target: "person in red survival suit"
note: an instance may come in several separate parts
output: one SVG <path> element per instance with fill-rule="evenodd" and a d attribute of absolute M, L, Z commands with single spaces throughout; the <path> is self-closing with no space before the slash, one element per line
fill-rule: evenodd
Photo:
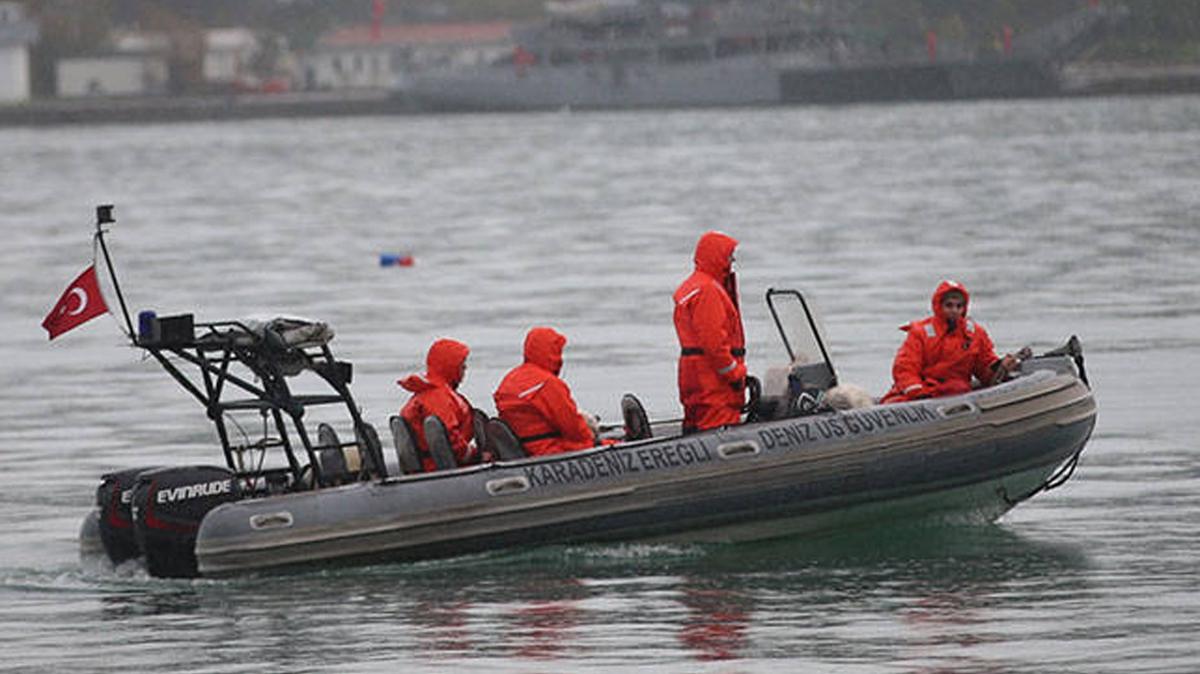
<path fill-rule="evenodd" d="M 738 302 L 736 276 L 732 269 L 737 241 L 724 233 L 711 231 L 701 236 L 694 251 L 695 270 L 674 292 L 674 322 L 681 349 L 678 371 L 678 382 L 684 413 L 683 429 L 685 433 L 739 423 L 744 400 L 746 375 L 744 335 Z"/>
<path fill-rule="evenodd" d="M 415 393 L 402 408 L 400 414 L 412 431 L 424 472 L 434 472 L 436 466 L 430 454 L 424 431 L 424 420 L 431 415 L 437 415 L 445 424 L 456 461 L 460 466 L 478 463 L 479 457 L 473 438 L 474 432 L 472 409 L 470 403 L 456 390 L 466 373 L 466 360 L 469 354 L 468 346 L 452 339 L 438 339 L 431 346 L 427 355 L 427 371 L 422 375 L 414 374 L 397 381 L 400 386 Z"/>
<path fill-rule="evenodd" d="M 967 318 L 969 294 L 965 287 L 954 281 L 941 281 L 932 297 L 933 316 L 901 326 L 908 336 L 895 356 L 893 367 L 894 385 L 881 401 L 885 403 L 900 402 L 965 393 L 972 389 L 972 376 L 983 385 L 995 384 L 1016 367 L 1018 361 L 1010 354 L 1000 358 L 995 354 L 992 340 L 983 326 Z"/>
<path fill-rule="evenodd" d="M 562 352 L 567 340 L 563 335 L 548 327 L 535 327 L 529 330 L 524 343 L 524 362 L 509 372 L 503 379 L 493 395 L 499 418 L 507 423 L 522 442 L 529 455 L 547 455 L 587 448 L 598 444 L 593 421 L 579 410 L 566 383 L 558 377 L 563 363 Z"/>

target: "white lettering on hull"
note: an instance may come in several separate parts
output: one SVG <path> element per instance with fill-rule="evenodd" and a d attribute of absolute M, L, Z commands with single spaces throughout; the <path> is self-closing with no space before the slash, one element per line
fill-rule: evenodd
<path fill-rule="evenodd" d="M 201 497 L 210 497 L 230 493 L 232 489 L 232 480 L 221 480 L 205 483 L 179 486 L 169 489 L 165 489 L 157 492 L 156 497 L 157 503 L 162 504 L 171 503 Z"/>

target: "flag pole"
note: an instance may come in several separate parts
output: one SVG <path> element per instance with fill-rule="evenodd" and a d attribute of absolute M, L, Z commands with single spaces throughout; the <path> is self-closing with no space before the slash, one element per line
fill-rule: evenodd
<path fill-rule="evenodd" d="M 96 206 L 96 236 L 98 240 L 116 293 L 119 301 L 127 328 L 127 334 L 135 346 L 137 343 L 131 320 L 122 292 L 120 288 L 104 237 L 107 230 L 103 229 L 103 225 L 116 223 L 112 215 L 113 204 L 106 204 Z"/>

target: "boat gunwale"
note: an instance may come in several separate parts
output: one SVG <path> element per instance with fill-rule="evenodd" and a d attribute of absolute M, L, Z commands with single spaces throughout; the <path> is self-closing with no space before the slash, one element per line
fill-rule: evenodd
<path fill-rule="evenodd" d="M 491 519 L 570 504 L 599 503 L 619 496 L 656 491 L 686 483 L 695 483 L 700 490 L 714 480 L 726 481 L 733 475 L 742 481 L 756 473 L 771 472 L 771 478 L 744 489 L 755 490 L 781 488 L 793 480 L 797 464 L 811 465 L 817 461 L 862 465 L 883 450 L 892 455 L 902 455 L 922 445 L 935 445 L 950 438 L 958 438 L 954 444 L 977 444 L 986 438 L 997 439 L 993 429 L 981 434 L 982 427 L 1024 426 L 1016 433 L 1007 433 L 1002 437 L 1017 437 L 1041 432 L 1049 425 L 1060 427 L 1094 420 L 1096 412 L 1091 392 L 1085 389 L 1084 393 L 1052 408 L 1033 411 L 1020 417 L 993 424 L 980 422 L 980 411 L 970 416 L 970 423 L 933 434 L 905 433 L 906 429 L 867 439 L 850 439 L 833 447 L 823 445 L 824 452 L 795 452 L 791 456 L 777 454 L 769 461 L 750 461 L 732 471 L 726 462 L 715 462 L 712 467 L 702 467 L 700 471 L 659 477 L 651 482 L 598 490 L 580 484 L 567 493 L 498 507 L 493 500 L 477 501 L 449 511 L 442 509 L 399 524 L 394 514 L 358 519 L 362 523 L 347 531 L 347 520 L 305 529 L 303 538 L 280 544 L 278 539 L 254 540 L 254 533 L 205 542 L 203 549 L 206 556 L 299 547 L 409 531 L 416 532 L 424 528 L 444 528 L 463 521 L 477 521 L 481 518 Z M 924 494 L 985 481 L 975 473 L 950 482 L 914 483 L 895 487 L 890 493 Z M 1055 452 L 1055 456 L 1044 461 L 1035 459 L 1008 466 L 997 478 L 1062 462 L 1071 452 Z M 1035 398 L 1049 396 L 1082 383 L 1068 375 L 1056 375 L 1052 378 L 1064 380 L 1051 388 L 1039 388 L 1040 395 L 1023 395 L 1011 404 L 1026 403 Z M 516 468 L 578 457 L 583 451 L 568 454 L 529 458 L 491 466 L 499 469 Z M 1086 406 L 1066 419 L 1059 418 L 1029 427 L 1027 420 L 1032 417 L 1058 415 L 1075 406 Z M 223 509 L 243 508 L 266 503 L 266 499 L 251 499 L 223 505 Z M 404 479 L 352 484 L 360 489 L 404 483 Z M 546 526 L 579 518 L 577 514 L 564 513 L 562 518 L 541 522 L 537 526 Z M 446 473 L 461 476 L 475 473 L 489 466 L 477 466 Z M 584 450 L 594 453 L 623 446 L 615 445 Z M 423 543 L 427 545 L 453 540 L 453 535 Z M 669 438 L 651 439 L 630 443 L 639 446 Z M 627 512 L 647 509 L 647 503 L 638 503 Z M 839 471 L 827 465 L 821 473 L 832 474 Z M 313 498 L 313 491 L 294 495 Z M 758 442 L 753 439 L 739 438 L 735 442 Z M 897 432 L 908 436 L 897 442 Z M 622 512 L 618 509 L 604 514 L 616 515 Z M 380 550 L 397 549 L 403 546 L 391 546 Z M 332 553 L 320 559 L 338 557 Z M 197 554 L 202 550 L 198 540 Z"/>
<path fill-rule="evenodd" d="M 308 546 L 351 542 L 357 539 L 406 533 L 421 535 L 423 530 L 440 531 L 449 525 L 445 522 L 425 522 L 417 525 L 374 529 L 332 538 L 298 541 L 269 545 L 205 547 L 206 554 L 201 564 L 203 573 L 214 575 L 227 575 L 250 570 L 261 570 L 302 565 L 306 563 L 358 557 L 380 557 L 393 553 L 418 550 L 423 547 L 451 543 L 463 537 L 449 535 L 429 538 L 416 545 L 393 545 L 376 547 L 345 555 L 336 549 L 326 554 L 314 553 Z M 911 486 L 872 490 L 877 499 L 862 498 L 863 493 L 832 495 L 809 501 L 794 512 L 767 520 L 808 516 L 871 503 L 929 496 L 940 492 L 966 488 L 992 481 L 1001 481 L 1035 471 L 1049 472 L 1085 444 L 1090 433 L 1090 427 L 1077 446 L 1070 447 L 1045 460 L 1040 458 L 1009 465 L 1005 471 L 981 479 L 976 475 L 945 479 L 921 484 L 923 488 L 914 490 Z M 222 556 L 253 555 L 270 551 L 276 561 L 258 564 L 228 564 L 212 565 Z M 520 511 L 507 510 L 480 513 L 469 523 L 480 524 L 482 519 L 506 516 Z M 571 522 L 579 518 L 565 516 L 538 523 L 534 529 Z M 643 507 L 635 509 L 610 511 L 602 515 L 613 517 L 644 511 L 652 508 Z M 594 540 L 609 540 L 622 538 L 621 531 L 605 531 Z M 577 536 L 552 542 L 567 543 L 593 539 Z M 680 532 L 706 530 L 702 525 L 682 529 Z M 558 505 L 553 503 L 531 504 L 533 509 Z M 296 550 L 286 559 L 278 559 L 284 550 Z M 668 533 L 647 537 L 651 539 L 674 536 Z M 678 505 L 682 500 L 666 504 L 660 501 L 653 505 Z M 511 529 L 500 533 L 510 534 L 521 530 Z M 438 557 L 417 554 L 417 558 Z M 754 491 L 762 491 L 762 485 L 757 485 Z"/>
<path fill-rule="evenodd" d="M 696 467 L 688 476 L 658 477 L 652 484 L 670 484 L 704 478 L 709 473 L 724 475 L 737 474 L 768 468 L 776 469 L 800 462 L 809 463 L 832 456 L 873 452 L 885 447 L 894 447 L 902 451 L 914 444 L 923 444 L 980 431 L 982 426 L 995 429 L 1023 422 L 1028 418 L 1052 413 L 1094 400 L 1093 394 L 1087 388 L 1083 394 L 1051 409 L 1033 411 L 1019 418 L 1003 420 L 980 420 L 984 412 L 977 409 L 974 414 L 957 419 L 943 415 L 939 422 L 968 422 L 957 427 L 945 427 L 934 433 L 926 426 L 903 428 L 880 435 L 855 438 L 834 439 L 817 449 L 783 454 L 760 451 L 753 455 L 772 458 L 767 466 L 761 461 L 744 463 L 740 469 L 729 469 L 730 461 L 738 461 L 748 457 L 725 457 L 709 466 Z M 229 508 L 269 502 L 282 503 L 292 500 L 309 500 L 317 495 L 431 481 L 455 479 L 480 473 L 515 469 L 564 462 L 693 437 L 680 434 L 587 448 L 578 451 L 495 462 L 432 472 L 398 476 L 312 490 L 245 499 L 223 504 L 218 508 Z M 1057 386 L 1043 390 L 1035 389 L 1028 395 L 992 407 L 996 409 L 1052 395 L 1075 385 L 1079 378 L 1066 375 L 1056 375 L 1051 378 L 1061 380 Z M 748 430 L 756 426 L 768 427 L 773 424 L 818 418 L 826 415 L 810 415 L 725 427 L 713 432 L 723 432 L 731 429 Z M 943 400 L 954 401 L 969 398 L 976 391 Z M 1079 417 L 1096 416 L 1094 404 Z M 759 442 L 753 438 L 735 438 L 730 442 Z M 868 410 L 887 407 L 881 404 L 861 409 Z M 987 434 L 994 437 L 994 429 Z"/>

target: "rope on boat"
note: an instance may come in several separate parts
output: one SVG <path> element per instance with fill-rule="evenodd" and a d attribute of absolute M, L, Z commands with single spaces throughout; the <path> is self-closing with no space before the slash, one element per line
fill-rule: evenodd
<path fill-rule="evenodd" d="M 1010 498 L 1005 487 L 1001 486 L 997 491 L 1001 497 L 1010 507 L 1030 498 L 1043 491 L 1049 491 L 1060 487 L 1071 478 L 1077 466 L 1083 448 L 1082 446 L 1048 478 L 1043 483 L 1026 494 L 1015 499 Z"/>
<path fill-rule="evenodd" d="M 1080 445 L 1079 449 L 1046 480 L 1040 485 L 1023 496 L 1012 500 L 1003 486 L 998 488 L 997 492 L 1010 507 L 1030 498 L 1043 491 L 1049 491 L 1059 487 L 1071 478 L 1078 464 L 1079 459 L 1084 447 Z M 1080 380 L 1091 390 L 1091 386 L 1086 374 L 1082 349 L 1077 336 L 1072 335 L 1062 347 L 1043 354 L 1043 356 L 1062 355 L 1069 356 L 1074 362 Z"/>

